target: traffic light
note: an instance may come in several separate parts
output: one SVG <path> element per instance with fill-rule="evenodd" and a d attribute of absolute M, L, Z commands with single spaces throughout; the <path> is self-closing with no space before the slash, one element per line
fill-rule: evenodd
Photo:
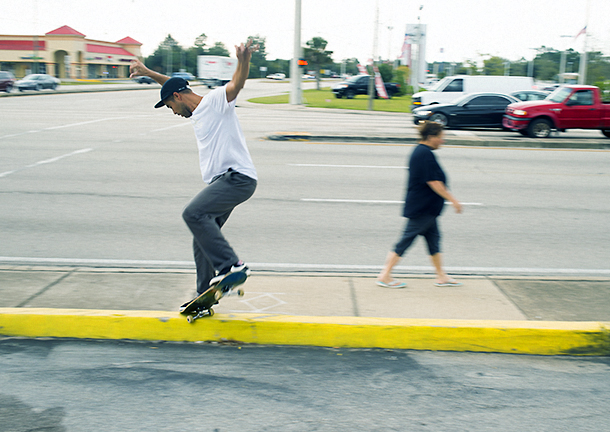
<path fill-rule="evenodd" d="M 299 59 L 298 62 L 298 66 L 307 66 L 308 64 L 308 62 L 304 59 Z"/>

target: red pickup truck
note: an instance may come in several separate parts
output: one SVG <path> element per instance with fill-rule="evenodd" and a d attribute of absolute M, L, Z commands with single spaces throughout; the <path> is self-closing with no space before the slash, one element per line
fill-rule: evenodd
<path fill-rule="evenodd" d="M 535 138 L 544 138 L 549 136 L 553 129 L 562 132 L 568 129 L 599 129 L 606 137 L 610 138 L 610 102 L 604 102 L 599 88 L 594 86 L 576 85 L 566 85 L 558 88 L 544 100 L 528 102 L 514 103 L 507 106 L 503 119 L 503 126 L 507 129 L 518 131 L 523 135 Z"/>

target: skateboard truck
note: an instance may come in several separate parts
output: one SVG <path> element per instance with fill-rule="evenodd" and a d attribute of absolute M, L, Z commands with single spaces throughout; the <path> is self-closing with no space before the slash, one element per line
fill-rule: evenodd
<path fill-rule="evenodd" d="M 191 301 L 180 308 L 180 313 L 186 316 L 187 322 L 191 323 L 200 318 L 214 315 L 213 305 L 217 304 L 220 299 L 225 296 L 230 296 L 237 295 L 241 297 L 245 294 L 242 288 L 235 288 L 244 283 L 248 276 L 243 272 L 236 272 L 228 275 L 218 283 L 211 287 L 203 293 Z"/>

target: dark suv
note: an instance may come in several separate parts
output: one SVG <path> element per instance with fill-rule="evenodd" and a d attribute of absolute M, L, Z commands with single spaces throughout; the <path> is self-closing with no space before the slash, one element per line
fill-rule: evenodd
<path fill-rule="evenodd" d="M 10 92 L 14 86 L 15 78 L 13 74 L 9 72 L 5 71 L 0 71 L 0 91 Z"/>

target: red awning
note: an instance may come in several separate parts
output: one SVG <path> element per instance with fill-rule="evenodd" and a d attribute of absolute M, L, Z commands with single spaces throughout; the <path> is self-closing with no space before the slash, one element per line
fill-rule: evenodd
<path fill-rule="evenodd" d="M 128 51 L 123 48 L 92 44 L 86 44 L 86 51 L 90 53 L 108 54 L 128 56 L 134 57 L 134 55 Z"/>
<path fill-rule="evenodd" d="M 0 50 L 13 50 L 34 51 L 34 40 L 0 40 Z M 46 49 L 45 41 L 38 40 L 37 43 L 38 50 L 43 51 Z"/>

